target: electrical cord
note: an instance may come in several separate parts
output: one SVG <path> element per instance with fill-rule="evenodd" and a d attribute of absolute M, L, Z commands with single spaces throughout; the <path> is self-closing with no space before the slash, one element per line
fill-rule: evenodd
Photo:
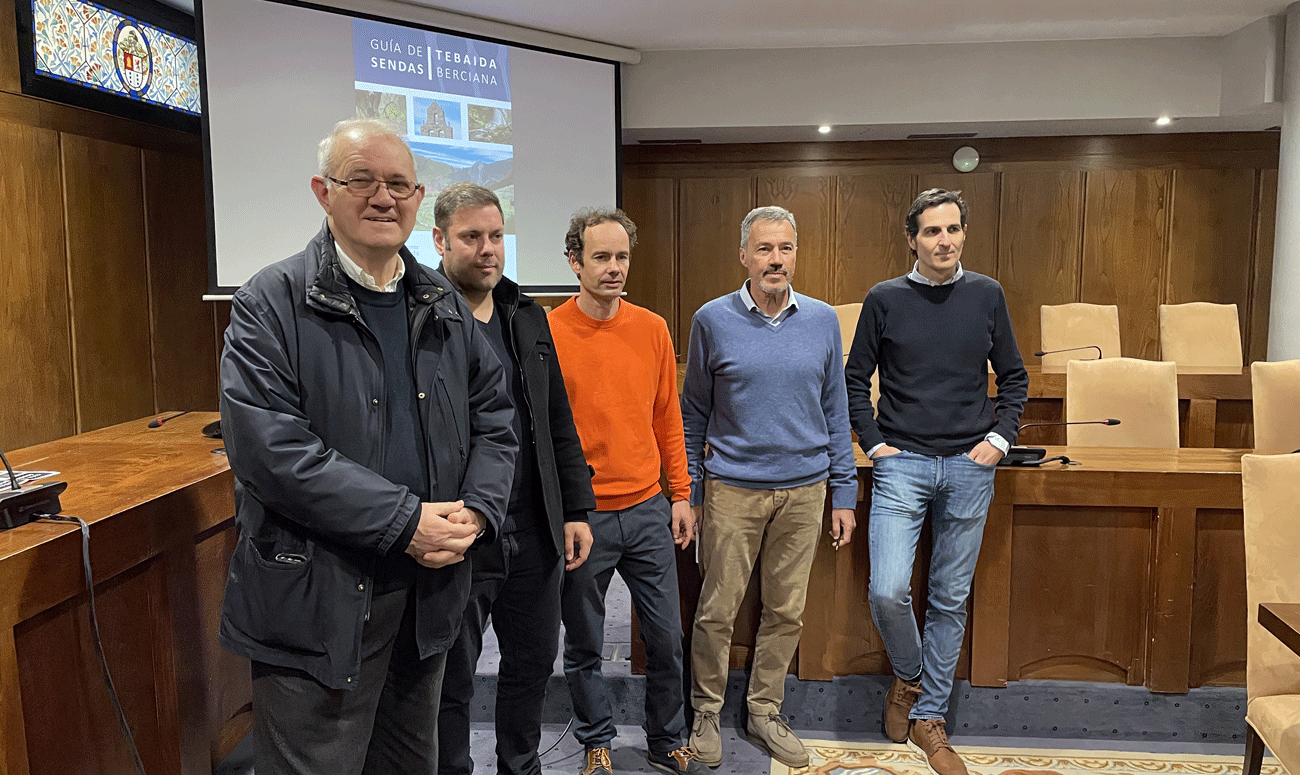
<path fill-rule="evenodd" d="M 122 734 L 127 744 L 138 775 L 147 775 L 109 670 L 99 631 L 95 603 L 94 585 L 89 550 L 89 527 L 85 521 L 76 517 L 48 514 L 41 514 L 37 517 L 56 521 L 76 523 L 80 528 L 82 540 L 82 557 L 88 593 L 88 607 L 92 638 L 106 687 L 113 705 Z"/>
<path fill-rule="evenodd" d="M 13 490 L 19 490 L 20 487 L 15 474 L 7 458 L 1 450 L 0 453 L 0 461 L 3 461 L 3 464 L 8 474 Z"/>
<path fill-rule="evenodd" d="M 572 713 L 568 722 L 557 738 L 557 740 L 546 749 L 539 752 L 539 758 L 546 755 L 559 746 L 574 723 L 575 717 Z"/>

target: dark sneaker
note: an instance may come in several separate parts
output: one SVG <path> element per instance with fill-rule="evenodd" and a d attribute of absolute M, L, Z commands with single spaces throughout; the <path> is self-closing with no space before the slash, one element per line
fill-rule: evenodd
<path fill-rule="evenodd" d="M 747 724 L 747 732 L 750 739 L 765 748 L 773 758 L 791 768 L 805 767 L 809 765 L 810 759 L 806 749 L 803 744 L 790 728 L 782 715 L 777 713 L 762 715 L 750 715 Z"/>
<path fill-rule="evenodd" d="M 920 682 L 911 683 L 895 677 L 886 696 L 884 711 L 884 729 L 887 736 L 895 743 L 902 743 L 907 740 L 910 724 L 909 713 L 921 693 Z"/>
<path fill-rule="evenodd" d="M 907 739 L 908 746 L 925 757 L 930 771 L 936 775 L 968 775 L 968 770 L 947 739 L 944 719 L 915 719 L 913 723 Z"/>
<path fill-rule="evenodd" d="M 580 771 L 580 775 L 613 775 L 610 753 L 610 749 L 606 747 L 586 748 L 586 763 L 584 768 Z"/>
<path fill-rule="evenodd" d="M 660 771 L 668 773 L 692 773 L 696 775 L 707 775 L 712 771 L 698 757 L 694 749 L 689 746 L 685 746 L 671 752 L 662 754 L 648 753 L 647 758 L 652 767 Z"/>
<path fill-rule="evenodd" d="M 696 758 L 710 767 L 717 767 L 721 764 L 722 756 L 722 749 L 719 714 L 711 711 L 696 711 L 692 731 L 689 741 L 689 745 L 695 752 Z"/>

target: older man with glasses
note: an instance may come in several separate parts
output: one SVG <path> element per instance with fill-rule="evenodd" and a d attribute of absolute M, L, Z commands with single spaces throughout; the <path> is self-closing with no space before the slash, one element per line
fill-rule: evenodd
<path fill-rule="evenodd" d="M 375 121 L 344 121 L 320 144 L 320 170 L 310 185 L 326 214 L 326 225 L 299 254 L 263 269 L 235 294 L 221 365 L 223 430 L 235 483 L 240 542 L 232 558 L 220 626 L 221 643 L 252 662 L 255 762 L 258 775 L 433 774 L 437 772 L 437 716 L 446 655 L 465 608 L 471 575 L 463 555 L 475 541 L 492 541 L 503 520 L 514 473 L 517 444 L 502 365 L 465 304 L 445 277 L 418 264 L 405 247 L 423 197 L 410 149 L 388 126 Z"/>

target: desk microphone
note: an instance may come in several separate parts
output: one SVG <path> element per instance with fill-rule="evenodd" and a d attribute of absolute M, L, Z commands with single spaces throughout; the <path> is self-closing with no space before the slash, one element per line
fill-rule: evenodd
<path fill-rule="evenodd" d="M 1097 353 L 1097 358 L 1092 360 L 1099 360 L 1103 358 L 1103 354 L 1101 348 L 1096 345 L 1087 345 L 1078 347 L 1068 348 L 1049 351 L 1044 351 L 1040 350 L 1033 353 L 1035 357 L 1042 357 L 1049 354 L 1053 354 L 1091 349 L 1095 349 Z"/>
<path fill-rule="evenodd" d="M 156 418 L 148 423 L 147 427 L 152 429 L 160 427 L 167 422 L 189 413 L 193 410 L 186 410 L 167 417 L 162 417 Z"/>
<path fill-rule="evenodd" d="M 1039 466 L 1046 454 L 1046 449 L 1037 447 L 1012 446 L 1007 453 L 999 462 L 999 466 L 1019 467 L 1024 466 Z M 1119 425 L 1121 420 L 1110 418 L 1103 420 L 1092 421 L 1052 422 L 1040 422 L 1023 424 L 1018 427 L 1017 434 L 1027 428 L 1033 427 L 1096 424 L 1108 426 Z"/>
<path fill-rule="evenodd" d="M 57 514 L 61 511 L 59 496 L 68 486 L 63 482 L 45 482 L 20 488 L 16 475 L 1 450 L 0 457 L 8 474 L 11 489 L 0 490 L 0 529 L 8 529 L 30 522 L 36 515 Z"/>

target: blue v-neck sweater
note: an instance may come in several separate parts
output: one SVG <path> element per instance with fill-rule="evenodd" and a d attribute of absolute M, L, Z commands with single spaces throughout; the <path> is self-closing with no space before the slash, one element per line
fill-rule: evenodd
<path fill-rule="evenodd" d="M 857 483 L 850 431 L 838 319 L 830 305 L 800 294 L 797 307 L 775 327 L 758 313 L 748 310 L 738 291 L 705 304 L 694 316 L 690 337 L 687 372 L 681 396 L 693 506 L 703 502 L 702 481 L 706 474 L 731 485 L 751 489 L 785 489 L 827 479 L 834 509 L 856 507 Z"/>

